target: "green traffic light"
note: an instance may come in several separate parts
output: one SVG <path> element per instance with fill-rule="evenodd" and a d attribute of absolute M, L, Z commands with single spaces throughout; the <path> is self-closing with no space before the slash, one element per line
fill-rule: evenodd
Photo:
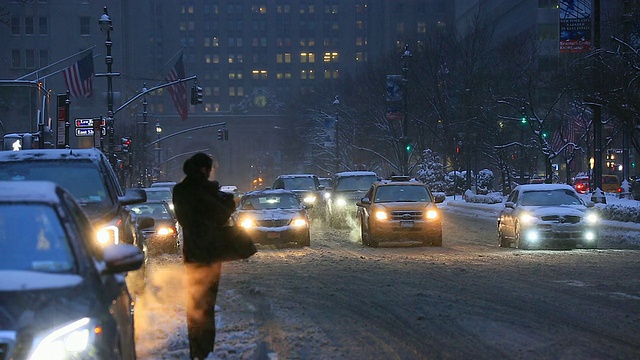
<path fill-rule="evenodd" d="M 409 153 L 412 149 L 412 145 L 411 144 L 408 144 L 406 145 L 406 149 Z"/>
<path fill-rule="evenodd" d="M 528 118 L 523 116 L 521 119 L 521 122 L 522 124 L 526 124 L 528 119 L 526 119 Z"/>

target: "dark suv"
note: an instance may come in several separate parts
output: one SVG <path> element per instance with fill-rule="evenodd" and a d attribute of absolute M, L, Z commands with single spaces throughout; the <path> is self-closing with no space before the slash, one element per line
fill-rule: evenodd
<path fill-rule="evenodd" d="M 149 218 L 139 219 L 137 223 L 132 221 L 131 216 L 125 205 L 146 202 L 146 194 L 143 189 L 129 189 L 124 193 L 111 166 L 106 157 L 101 151 L 95 148 L 89 149 L 38 149 L 15 151 L 0 151 L 0 180 L 20 181 L 25 180 L 46 180 L 53 181 L 69 191 L 84 210 L 97 232 L 97 239 L 102 245 L 124 243 L 136 245 L 146 255 L 146 246 L 143 239 L 137 236 L 142 228 L 153 226 L 153 219 Z"/>
<path fill-rule="evenodd" d="M 348 225 L 350 221 L 355 221 L 357 212 L 357 208 L 356 204 L 367 192 L 371 187 L 372 184 L 380 179 L 376 172 L 369 171 L 351 171 L 335 173 L 333 189 L 327 193 L 325 216 L 325 221 L 333 227 L 344 227 Z"/>
<path fill-rule="evenodd" d="M 291 190 L 299 198 L 301 202 L 306 208 L 311 209 L 319 202 L 320 196 L 320 192 L 324 187 L 320 185 L 318 177 L 312 174 L 288 174 L 278 176 L 274 182 L 272 188 L 275 189 L 282 189 Z"/>

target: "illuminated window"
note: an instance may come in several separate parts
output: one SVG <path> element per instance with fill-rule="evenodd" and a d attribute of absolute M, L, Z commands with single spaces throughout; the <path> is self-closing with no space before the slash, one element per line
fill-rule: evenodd
<path fill-rule="evenodd" d="M 189 14 L 193 14 L 194 12 L 194 10 L 193 6 L 189 6 L 187 9 L 187 11 Z"/>
<path fill-rule="evenodd" d="M 305 70 L 301 70 L 300 78 L 303 79 L 307 79 L 307 71 Z"/>
<path fill-rule="evenodd" d="M 311 47 L 315 46 L 315 38 L 309 38 L 308 41 L 308 46 Z"/>
<path fill-rule="evenodd" d="M 211 103 L 205 103 L 204 110 L 206 112 L 210 112 L 212 111 L 211 107 Z"/>
<path fill-rule="evenodd" d="M 292 77 L 291 73 L 285 73 L 284 75 L 285 79 L 291 79 Z"/>
<path fill-rule="evenodd" d="M 283 61 L 283 55 L 281 54 L 277 54 L 276 57 L 276 62 L 278 63 L 282 63 Z"/>
<path fill-rule="evenodd" d="M 324 54 L 323 62 L 338 62 L 338 53 L 336 52 L 328 52 Z"/>
<path fill-rule="evenodd" d="M 324 72 L 324 79 L 330 79 L 331 75 L 331 74 L 330 70 L 325 69 Z"/>
<path fill-rule="evenodd" d="M 216 35 L 216 37 L 213 37 L 212 42 L 213 47 L 219 47 L 219 39 Z"/>
<path fill-rule="evenodd" d="M 356 40 L 356 46 L 362 46 L 363 44 L 363 38 L 361 37 L 357 37 Z"/>
<path fill-rule="evenodd" d="M 300 54 L 300 62 L 303 63 L 307 63 L 308 55 L 308 54 L 303 52 L 303 53 Z"/>
<path fill-rule="evenodd" d="M 261 79 L 259 80 L 263 80 L 267 79 L 267 71 L 265 70 L 253 70 L 252 73 L 252 78 L 256 80 Z"/>
<path fill-rule="evenodd" d="M 276 73 L 276 79 L 278 80 L 282 80 L 283 78 L 283 73 Z"/>
<path fill-rule="evenodd" d="M 285 53 L 284 56 L 284 62 L 287 63 L 291 63 L 291 53 Z"/>
<path fill-rule="evenodd" d="M 356 29 L 360 29 L 360 30 L 364 28 L 363 21 L 361 20 L 357 20 L 356 23 Z"/>
<path fill-rule="evenodd" d="M 214 64 L 218 64 L 220 61 L 219 55 L 218 54 L 214 54 L 213 56 L 213 60 L 212 58 Z"/>
<path fill-rule="evenodd" d="M 332 73 L 332 78 L 334 79 L 338 79 L 339 77 L 339 71 L 337 70 L 333 70 Z"/>
<path fill-rule="evenodd" d="M 228 91 L 229 96 L 234 96 L 236 95 L 236 91 L 235 87 L 229 87 L 229 93 Z"/>
<path fill-rule="evenodd" d="M 236 74 L 234 73 L 229 73 L 228 76 L 229 80 L 235 80 L 236 76 Z"/>
<path fill-rule="evenodd" d="M 244 96 L 244 94 L 243 87 L 237 87 L 237 96 Z"/>
<path fill-rule="evenodd" d="M 213 106 L 213 111 L 216 112 L 220 111 L 220 104 L 218 103 L 214 103 Z"/>
<path fill-rule="evenodd" d="M 362 62 L 363 60 L 363 53 L 361 52 L 357 52 L 355 55 L 356 62 Z"/>
<path fill-rule="evenodd" d="M 236 62 L 240 64 L 243 63 L 243 54 L 237 54 L 236 57 Z"/>
<path fill-rule="evenodd" d="M 205 62 L 206 64 L 210 64 L 211 62 L 211 55 L 207 54 L 205 56 Z"/>
<path fill-rule="evenodd" d="M 311 70 L 308 71 L 309 80 L 310 79 L 315 79 L 315 71 L 311 69 Z"/>
<path fill-rule="evenodd" d="M 229 54 L 228 61 L 229 65 L 230 64 L 234 63 L 235 57 L 233 54 Z"/>

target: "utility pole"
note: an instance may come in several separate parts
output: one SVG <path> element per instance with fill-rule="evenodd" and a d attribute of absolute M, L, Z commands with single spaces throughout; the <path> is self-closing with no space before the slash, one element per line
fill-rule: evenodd
<path fill-rule="evenodd" d="M 623 122 L 622 137 L 622 181 L 629 181 L 630 177 L 630 160 L 629 156 L 630 148 L 630 137 L 629 135 L 630 131 L 626 121 Z M 623 39 L 625 44 L 630 44 L 631 40 L 632 22 L 633 20 L 631 12 L 631 0 L 624 0 L 623 15 Z M 625 79 L 627 84 L 629 79 Z M 626 189 L 622 191 L 627 191 L 630 189 Z"/>
<path fill-rule="evenodd" d="M 602 103 L 593 105 L 594 148 L 594 158 L 593 175 L 594 191 L 591 198 L 593 202 L 606 203 L 606 199 L 602 192 Z M 595 49 L 598 54 L 596 58 L 597 65 L 601 66 L 602 57 L 600 53 L 601 47 L 600 20 L 600 0 L 593 0 L 594 32 L 594 45 Z M 602 77 L 600 72 L 596 71 L 593 75 L 596 88 L 599 93 L 602 89 Z M 602 99 L 595 99 L 600 102 Z"/>
<path fill-rule="evenodd" d="M 403 62 L 402 73 L 403 71 L 403 117 L 401 145 L 402 159 L 402 175 L 408 175 L 409 169 L 409 162 L 411 147 L 411 140 L 408 135 L 408 83 L 409 61 L 412 56 L 407 43 L 405 46 L 401 58 Z"/>
<path fill-rule="evenodd" d="M 339 134 L 339 119 L 338 112 L 340 104 L 339 96 L 337 94 L 333 103 L 333 104 L 335 108 L 335 127 L 334 125 L 335 131 L 335 173 L 339 172 L 340 163 L 339 146 L 339 140 L 338 142 Z"/>

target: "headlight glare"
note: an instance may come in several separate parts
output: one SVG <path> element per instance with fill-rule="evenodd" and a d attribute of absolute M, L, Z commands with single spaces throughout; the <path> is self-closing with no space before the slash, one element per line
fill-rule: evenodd
<path fill-rule="evenodd" d="M 307 223 L 305 219 L 301 218 L 297 218 L 292 220 L 291 225 L 295 227 L 302 227 L 307 225 Z"/>
<path fill-rule="evenodd" d="M 347 204 L 346 199 L 342 198 L 336 200 L 336 205 L 342 207 L 346 206 Z"/>
<path fill-rule="evenodd" d="M 528 213 L 523 213 L 519 216 L 519 220 L 524 224 L 529 224 L 533 222 L 535 218 L 531 215 Z"/>
<path fill-rule="evenodd" d="M 162 236 L 166 236 L 173 235 L 175 232 L 173 228 L 169 227 L 159 227 L 156 232 L 156 234 Z"/>
<path fill-rule="evenodd" d="M 75 358 L 79 355 L 87 351 L 93 342 L 95 337 L 94 335 L 100 331 L 89 318 L 83 318 L 74 322 L 52 331 L 41 338 L 34 340 L 35 348 L 28 360 L 53 360 Z"/>
<path fill-rule="evenodd" d="M 428 210 L 425 215 L 426 219 L 434 219 L 438 218 L 438 212 L 435 210 Z"/>
<path fill-rule="evenodd" d="M 376 211 L 375 214 L 375 218 L 378 220 L 387 220 L 388 218 L 388 214 L 384 211 Z"/>
<path fill-rule="evenodd" d="M 595 213 L 591 212 L 593 213 L 588 213 L 586 216 L 586 220 L 588 224 L 594 224 L 598 223 L 599 219 L 599 216 Z"/>
<path fill-rule="evenodd" d="M 303 202 L 308 203 L 312 203 L 312 204 L 316 202 L 316 196 L 312 195 L 308 195 L 304 197 Z"/>
<path fill-rule="evenodd" d="M 99 244 L 103 245 L 119 244 L 119 231 L 117 227 L 112 225 L 108 225 L 100 228 L 97 232 L 97 239 Z"/>
<path fill-rule="evenodd" d="M 245 228 L 252 228 L 257 226 L 254 220 L 252 219 L 246 218 L 242 220 L 241 219 L 240 225 Z"/>

